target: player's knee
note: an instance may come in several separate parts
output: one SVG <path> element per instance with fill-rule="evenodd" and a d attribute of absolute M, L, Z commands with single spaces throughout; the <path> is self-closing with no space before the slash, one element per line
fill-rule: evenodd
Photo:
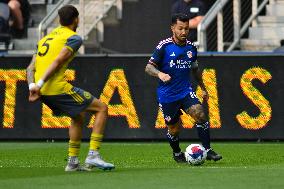
<path fill-rule="evenodd" d="M 196 118 L 196 122 L 201 123 L 208 121 L 207 120 L 207 118 L 204 112 L 203 111 L 199 111 L 197 114 Z"/>
<path fill-rule="evenodd" d="M 108 108 L 107 104 L 106 104 L 102 102 L 101 102 L 99 106 L 98 112 L 102 114 L 108 115 Z"/>
<path fill-rule="evenodd" d="M 178 126 L 168 126 L 169 133 L 174 136 L 177 136 L 179 134 L 180 130 Z"/>
<path fill-rule="evenodd" d="M 106 104 L 102 102 L 101 106 L 100 111 L 106 113 L 107 115 L 108 111 L 108 107 L 107 104 Z"/>
<path fill-rule="evenodd" d="M 107 115 L 108 115 L 108 107 L 104 102 L 103 108 L 103 112 Z"/>
<path fill-rule="evenodd" d="M 87 111 L 94 112 L 95 114 L 95 112 L 108 114 L 108 108 L 107 104 L 104 103 L 99 100 L 94 100 L 91 105 L 87 108 Z"/>

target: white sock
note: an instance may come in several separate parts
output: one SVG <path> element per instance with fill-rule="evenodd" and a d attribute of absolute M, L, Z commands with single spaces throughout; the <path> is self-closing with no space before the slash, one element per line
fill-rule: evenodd
<path fill-rule="evenodd" d="M 79 162 L 78 157 L 76 156 L 69 156 L 68 161 L 68 163 L 73 164 L 78 164 Z"/>
<path fill-rule="evenodd" d="M 93 150 L 89 150 L 89 151 L 88 155 L 93 156 L 98 155 L 100 153 L 97 151 Z"/>
<path fill-rule="evenodd" d="M 182 152 L 178 152 L 180 153 L 174 153 L 174 156 L 178 156 L 182 154 Z"/>

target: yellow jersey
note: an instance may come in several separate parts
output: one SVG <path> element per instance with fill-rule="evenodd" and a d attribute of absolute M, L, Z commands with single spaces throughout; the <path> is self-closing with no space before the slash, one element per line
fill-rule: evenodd
<path fill-rule="evenodd" d="M 68 48 L 69 50 L 73 52 L 73 56 L 66 61 L 59 70 L 50 77 L 46 82 L 41 89 L 41 95 L 57 95 L 65 93 L 70 90 L 73 86 L 65 80 L 64 74 L 69 64 L 74 57 L 74 55 L 80 47 L 82 43 L 81 37 L 77 35 L 77 33 L 66 27 L 61 26 L 56 28 L 49 34 L 44 37 L 38 42 L 37 47 L 36 57 L 35 64 L 35 82 L 37 82 L 44 74 L 48 68 L 53 62 L 59 54 L 64 47 Z"/>

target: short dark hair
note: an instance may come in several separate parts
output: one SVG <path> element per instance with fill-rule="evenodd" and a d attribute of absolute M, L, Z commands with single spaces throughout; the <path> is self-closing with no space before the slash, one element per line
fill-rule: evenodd
<path fill-rule="evenodd" d="M 284 46 L 284 39 L 280 40 L 280 45 L 283 46 Z"/>
<path fill-rule="evenodd" d="M 78 17 L 79 16 L 79 12 L 78 11 L 74 6 L 70 5 L 66 5 L 64 6 L 58 10 L 59 20 L 61 25 L 66 26 L 71 25 L 73 23 L 74 19 Z"/>
<path fill-rule="evenodd" d="M 174 14 L 172 15 L 172 19 L 171 23 L 172 25 L 176 24 L 178 20 L 184 22 L 188 22 L 189 21 L 189 17 L 185 14 L 181 13 L 176 13 L 178 14 Z"/>

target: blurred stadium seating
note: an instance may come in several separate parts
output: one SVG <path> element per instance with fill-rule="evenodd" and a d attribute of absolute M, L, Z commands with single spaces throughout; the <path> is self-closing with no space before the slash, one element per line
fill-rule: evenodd
<path fill-rule="evenodd" d="M 116 22 L 121 16 L 122 1 L 120 0 L 76 0 L 29 0 L 32 7 L 32 26 L 28 28 L 28 32 L 27 39 L 21 39 L 13 40 L 14 47 L 14 51 L 11 51 L 11 53 L 18 54 L 28 54 L 32 53 L 38 39 L 58 25 L 57 17 L 57 12 L 58 8 L 65 4 L 73 4 L 80 10 L 81 14 L 81 26 L 78 31 L 81 36 L 85 39 L 87 45 L 89 40 L 93 46 L 98 46 L 99 43 L 103 41 L 103 32 L 104 24 L 112 24 Z"/>
<path fill-rule="evenodd" d="M 265 15 L 259 16 L 257 18 L 254 24 L 249 29 L 249 34 L 248 39 L 245 39 L 241 40 L 241 43 L 242 49 L 246 50 L 261 51 L 270 51 L 276 48 L 280 45 L 280 41 L 284 38 L 284 0 L 269 0 L 269 4 L 267 5 L 266 6 L 265 11 Z"/>
<path fill-rule="evenodd" d="M 219 52 L 228 51 L 228 52 L 237 50 L 246 51 L 266 51 L 270 52 L 274 49 L 280 46 L 280 42 L 283 37 L 283 27 L 284 21 L 283 16 L 284 4 L 284 0 L 231 0 L 233 1 L 225 0 L 217 0 L 208 13 L 201 25 L 204 24 L 203 28 L 204 32 L 199 32 L 204 35 L 198 39 L 201 44 L 201 51 L 221 51 Z"/>
<path fill-rule="evenodd" d="M 81 11 L 81 24 L 78 32 L 84 39 L 84 48 L 81 49 L 80 53 L 150 53 L 158 41 L 162 38 L 168 37 L 170 34 L 169 28 L 170 8 L 173 1 L 155 0 L 156 1 L 138 0 L 29 0 L 32 7 L 31 19 L 32 21 L 28 29 L 28 34 L 26 39 L 13 39 L 10 48 L 9 54 L 31 54 L 35 48 L 37 40 L 56 26 L 58 22 L 56 16 L 58 8 L 64 4 L 73 4 Z M 284 0 L 216 0 L 215 3 L 220 10 L 215 13 L 214 17 L 203 32 L 203 37 L 205 34 L 205 43 L 199 36 L 199 42 L 201 45 L 201 51 L 271 51 L 280 46 L 280 42 L 284 37 L 284 4 Z M 209 12 L 212 15 L 214 4 Z M 41 32 L 38 31 L 40 26 Z M 206 48 L 203 49 L 204 44 Z"/>

